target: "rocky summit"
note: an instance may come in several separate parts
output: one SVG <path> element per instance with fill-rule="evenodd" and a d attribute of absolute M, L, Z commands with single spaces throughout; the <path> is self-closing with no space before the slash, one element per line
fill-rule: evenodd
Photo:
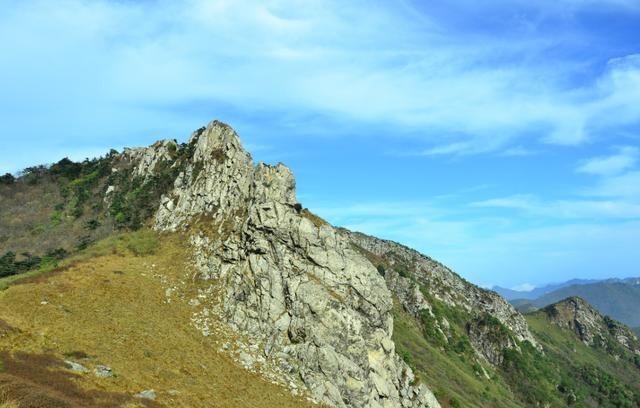
<path fill-rule="evenodd" d="M 190 237 L 200 278 L 215 281 L 221 288 L 219 294 L 223 318 L 246 340 L 239 342 L 237 351 L 246 365 L 258 369 L 266 376 L 292 388 L 306 390 L 314 400 L 336 407 L 439 407 L 438 403 L 426 385 L 415 385 L 412 370 L 397 356 L 392 339 L 391 294 L 382 278 L 366 258 L 351 248 L 349 239 L 301 207 L 296 198 L 294 177 L 286 165 L 254 165 L 233 129 L 217 120 L 192 135 L 189 144 L 194 150 L 192 161 L 178 174 L 172 189 L 162 196 L 153 227 L 160 231 L 183 230 L 198 222 L 205 223 L 207 232 L 194 232 Z M 172 166 L 167 143 L 161 142 L 147 149 L 124 154 L 136 162 L 134 173 L 143 177 L 151 177 L 158 162 Z"/>
<path fill-rule="evenodd" d="M 607 316 L 603 316 L 602 314 L 580 297 L 571 297 L 543 308 L 543 311 L 550 319 L 556 325 L 567 328 L 575 333 L 576 336 L 584 343 L 591 346 L 596 345 L 601 345 L 606 347 L 607 342 L 607 338 L 613 338 L 618 344 L 635 353 L 640 354 L 640 342 L 635 334 L 631 329 Z"/>

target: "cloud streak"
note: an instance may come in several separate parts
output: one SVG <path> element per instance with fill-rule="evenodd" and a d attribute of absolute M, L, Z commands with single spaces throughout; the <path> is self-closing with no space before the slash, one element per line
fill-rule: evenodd
<path fill-rule="evenodd" d="M 615 175 L 635 166 L 640 152 L 639 148 L 632 146 L 624 146 L 618 148 L 616 153 L 610 156 L 598 157 L 586 160 L 585 162 L 578 167 L 577 171 L 582 173 L 605 176 Z"/>
<path fill-rule="evenodd" d="M 405 8 L 385 3 L 356 3 L 308 1 L 292 4 L 279 1 L 256 2 L 250 1 L 123 2 L 66 0 L 55 5 L 42 1 L 8 3 L 0 20 L 2 37 L 19 39 L 13 45 L 5 41 L 0 51 L 14 64 L 2 64 L 0 75 L 8 79 L 0 133 L 16 132 L 16 123 L 31 118 L 62 131 L 74 123 L 69 134 L 82 134 L 94 126 L 102 130 L 113 117 L 163 118 L 177 129 L 193 118 L 173 109 L 179 104 L 222 101 L 250 112 L 266 111 L 304 117 L 312 112 L 333 121 L 388 126 L 398 135 L 417 135 L 429 145 L 423 155 L 482 153 L 497 150 L 511 151 L 525 138 L 563 145 L 578 145 L 603 133 L 638 121 L 640 113 L 632 107 L 640 101 L 640 67 L 638 55 L 617 55 L 591 80 L 577 86 L 566 87 L 567 73 L 582 69 L 573 59 L 543 61 L 548 51 L 561 46 L 565 39 L 539 34 L 535 37 L 517 34 L 508 41 L 495 32 L 489 48 L 483 45 L 488 35 L 451 31 L 455 28 L 405 1 Z M 572 9 L 604 6 L 605 2 L 559 2 Z M 608 5 L 635 9 L 630 3 L 619 2 Z M 536 17 L 527 24 L 542 24 Z M 536 2 L 534 8 L 547 8 Z"/>

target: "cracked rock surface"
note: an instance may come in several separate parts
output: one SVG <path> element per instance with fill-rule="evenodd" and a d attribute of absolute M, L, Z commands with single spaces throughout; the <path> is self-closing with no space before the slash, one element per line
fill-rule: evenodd
<path fill-rule="evenodd" d="M 155 217 L 155 229 L 162 231 L 189 230 L 199 277 L 216 282 L 223 319 L 246 340 L 238 343 L 243 366 L 257 370 L 270 379 L 286 385 L 294 392 L 304 392 L 316 401 L 335 407 L 440 407 L 427 386 L 415 385 L 413 371 L 397 356 L 392 338 L 392 295 L 384 280 L 369 261 L 352 247 L 350 240 L 327 223 L 302 208 L 296 199 L 294 177 L 286 165 L 254 165 L 250 156 L 243 148 L 236 133 L 228 125 L 215 121 L 193 134 L 188 146 L 194 150 L 192 160 L 176 178 L 173 190 L 163 196 Z M 157 161 L 166 159 L 164 145 L 160 144 L 147 151 L 136 151 L 148 168 Z"/>

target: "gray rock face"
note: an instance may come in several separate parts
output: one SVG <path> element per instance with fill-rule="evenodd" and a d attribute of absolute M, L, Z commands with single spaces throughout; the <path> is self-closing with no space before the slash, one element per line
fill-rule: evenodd
<path fill-rule="evenodd" d="M 502 327 L 483 318 L 476 318 L 467 324 L 467 333 L 473 348 L 483 356 L 487 361 L 496 366 L 501 364 L 504 359 L 504 350 L 509 349 L 517 349 L 518 346 L 508 333 L 504 333 Z"/>
<path fill-rule="evenodd" d="M 244 364 L 295 390 L 306 390 L 314 400 L 336 407 L 440 407 L 432 393 L 423 385 L 414 386 L 413 372 L 397 355 L 391 338 L 393 323 L 391 314 L 392 298 L 384 280 L 368 260 L 352 249 L 350 240 L 315 216 L 300 208 L 295 197 L 295 181 L 290 170 L 283 165 L 253 165 L 250 155 L 242 147 L 238 137 L 229 126 L 213 121 L 204 130 L 194 133 L 190 142 L 194 152 L 192 161 L 176 179 L 173 191 L 164 196 L 155 217 L 155 227 L 162 231 L 174 231 L 192 225 L 206 226 L 206 232 L 193 233 L 194 261 L 202 277 L 219 284 L 223 318 L 247 341 L 238 342 Z M 205 321 L 199 320 L 203 331 L 209 330 Z"/>
<path fill-rule="evenodd" d="M 621 323 L 604 316 L 583 299 L 579 297 L 571 297 L 564 300 L 548 306 L 541 310 L 549 317 L 552 322 L 561 327 L 566 328 L 574 332 L 579 339 L 585 344 L 591 346 L 595 345 L 598 342 L 606 346 L 605 335 L 610 335 L 621 345 L 631 351 L 640 354 L 640 342 L 632 330 Z"/>
<path fill-rule="evenodd" d="M 131 174 L 135 177 L 140 177 L 147 178 L 153 175 L 159 163 L 166 161 L 171 161 L 173 158 L 171 151 L 176 149 L 176 142 L 169 140 L 162 140 L 155 143 L 151 146 L 147 148 L 134 148 L 126 149 L 121 156 L 124 160 L 136 163 Z"/>
<path fill-rule="evenodd" d="M 496 341 L 497 337 L 489 334 L 492 329 L 485 325 L 477 325 L 475 321 L 469 323 L 467 330 L 471 343 L 477 353 L 493 364 L 500 364 L 502 351 L 506 348 L 518 347 L 516 342 L 508 338 L 511 334 L 519 341 L 528 341 L 535 346 L 538 344 L 530 332 L 526 320 L 505 300 L 494 292 L 482 289 L 466 281 L 442 264 L 414 250 L 392 241 L 384 240 L 359 233 L 341 229 L 340 233 L 360 248 L 388 261 L 393 265 L 409 266 L 415 278 L 415 282 L 392 271 L 387 271 L 385 275 L 387 284 L 396 296 L 407 312 L 418 318 L 422 310 L 430 313 L 431 307 L 421 294 L 418 284 L 427 289 L 432 296 L 450 306 L 459 307 L 478 317 L 489 315 L 496 319 L 510 331 L 506 338 Z M 444 334 L 448 331 L 448 322 L 444 319 L 437 323 L 437 329 Z"/>

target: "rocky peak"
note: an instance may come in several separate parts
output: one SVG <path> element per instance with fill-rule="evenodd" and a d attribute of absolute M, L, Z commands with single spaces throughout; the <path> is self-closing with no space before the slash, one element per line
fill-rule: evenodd
<path fill-rule="evenodd" d="M 157 168 L 160 163 L 173 160 L 172 151 L 176 151 L 177 145 L 175 140 L 161 140 L 146 148 L 129 148 L 125 149 L 120 158 L 126 162 L 134 163 L 132 172 L 132 176 L 147 179 L 155 173 Z"/>
<path fill-rule="evenodd" d="M 162 231 L 185 230 L 193 244 L 194 260 L 201 277 L 216 286 L 214 303 L 221 316 L 240 337 L 235 346 L 244 365 L 296 391 L 305 390 L 314 400 L 336 407 L 440 407 L 427 386 L 414 384 L 413 371 L 397 356 L 391 336 L 393 325 L 391 295 L 384 281 L 370 262 L 351 247 L 351 243 L 331 226 L 302 208 L 295 198 L 295 180 L 291 171 L 284 165 L 254 164 L 232 128 L 218 121 L 214 121 L 192 134 L 188 144 L 176 156 L 152 146 L 131 157 L 148 163 L 161 162 L 177 172 L 172 189 L 165 193 L 155 214 L 155 229 Z M 206 336 L 209 332 L 204 316 L 214 312 L 212 308 L 194 313 L 194 320 Z M 145 168 L 152 172 L 154 166 L 146 164 Z"/>
<path fill-rule="evenodd" d="M 215 119 L 205 127 L 200 129 L 193 133 L 188 142 L 194 149 L 193 162 L 209 162 L 213 160 L 223 161 L 227 159 L 234 159 L 250 164 L 252 160 L 250 154 L 244 149 L 236 132 L 228 125 Z"/>
<path fill-rule="evenodd" d="M 225 220 L 245 211 L 251 202 L 260 196 L 273 198 L 277 197 L 286 202 L 295 201 L 295 183 L 290 171 L 283 165 L 273 167 L 264 165 L 254 166 L 251 156 L 242 146 L 239 137 L 231 127 L 219 121 L 213 121 L 205 128 L 201 128 L 192 134 L 187 148 L 191 152 L 190 159 L 176 178 L 173 190 L 163 197 L 160 209 L 156 215 L 156 225 L 158 229 L 171 230 L 188 227 L 195 217 L 209 217 L 219 224 Z"/>
<path fill-rule="evenodd" d="M 603 315 L 586 301 L 579 297 L 573 296 L 548 306 L 542 310 L 554 324 L 573 331 L 580 340 L 587 345 L 592 346 L 598 344 L 606 346 L 606 338 L 610 336 L 621 345 L 632 351 L 640 351 L 640 343 L 633 331 L 621 323 Z"/>

